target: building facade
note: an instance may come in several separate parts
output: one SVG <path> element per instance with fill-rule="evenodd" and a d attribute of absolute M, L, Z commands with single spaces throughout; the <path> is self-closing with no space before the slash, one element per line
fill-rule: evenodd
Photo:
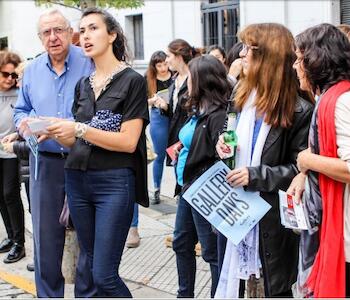
<path fill-rule="evenodd" d="M 276 22 L 285 24 L 295 35 L 308 27 L 325 22 L 331 23 L 336 25 L 342 22 L 350 24 L 350 0 L 325 0 L 321 1 L 307 0 L 204 0 L 161 0 L 145 0 L 145 6 L 136 9 L 110 10 L 123 27 L 127 37 L 129 46 L 134 56 L 134 67 L 142 73 L 145 69 L 152 53 L 157 50 L 165 50 L 169 42 L 176 38 L 182 38 L 186 40 L 192 45 L 198 47 L 204 47 L 213 44 L 219 44 L 227 50 L 237 41 L 236 35 L 240 28 L 252 23 L 265 22 Z M 33 58 L 43 50 L 37 35 L 37 23 L 39 15 L 47 8 L 35 6 L 34 1 L 2 0 L 0 4 L 0 48 L 8 48 L 18 53 L 24 58 Z M 74 29 L 77 30 L 81 11 L 60 6 L 56 6 L 70 19 Z"/>

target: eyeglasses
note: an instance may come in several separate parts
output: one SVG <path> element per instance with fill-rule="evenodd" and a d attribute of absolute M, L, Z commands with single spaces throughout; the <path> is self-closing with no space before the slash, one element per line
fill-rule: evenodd
<path fill-rule="evenodd" d="M 43 38 L 47 38 L 51 36 L 51 32 L 53 32 L 55 36 L 63 34 L 69 27 L 64 27 L 58 26 L 60 27 L 55 27 L 47 29 L 40 31 L 39 31 L 38 35 Z"/>
<path fill-rule="evenodd" d="M 248 55 L 246 54 L 250 51 L 248 50 L 257 50 L 260 48 L 257 46 L 252 46 L 245 44 L 243 44 L 243 49 L 242 47 L 241 53 L 243 56 Z"/>
<path fill-rule="evenodd" d="M 4 78 L 8 78 L 10 76 L 13 78 L 11 79 L 16 79 L 18 78 L 18 74 L 14 72 L 12 73 L 1 71 L 0 72 Z"/>

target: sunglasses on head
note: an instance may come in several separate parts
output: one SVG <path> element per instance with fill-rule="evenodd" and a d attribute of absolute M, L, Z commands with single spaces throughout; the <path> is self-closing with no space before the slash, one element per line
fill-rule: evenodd
<path fill-rule="evenodd" d="M 16 79 L 18 78 L 18 74 L 14 72 L 12 73 L 1 71 L 0 72 L 4 78 L 8 78 L 10 76 L 13 78 L 11 79 Z"/>

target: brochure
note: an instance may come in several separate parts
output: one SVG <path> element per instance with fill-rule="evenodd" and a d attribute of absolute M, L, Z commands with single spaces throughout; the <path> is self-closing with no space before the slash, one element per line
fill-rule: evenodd
<path fill-rule="evenodd" d="M 302 200 L 296 201 L 295 197 L 286 193 L 286 192 L 280 190 L 279 192 L 280 208 L 280 212 L 281 222 L 284 227 L 292 229 L 303 230 L 307 230 L 311 228 L 308 223 L 307 212 L 305 205 Z"/>
<path fill-rule="evenodd" d="M 51 125 L 51 121 L 49 120 L 35 119 L 37 120 L 35 120 L 28 122 L 28 126 L 30 130 L 33 134 L 46 133 L 48 133 L 47 132 L 46 128 Z"/>
<path fill-rule="evenodd" d="M 159 97 L 163 99 L 168 105 L 169 103 L 169 90 L 167 89 L 163 89 L 165 90 L 161 90 L 156 93 Z"/>

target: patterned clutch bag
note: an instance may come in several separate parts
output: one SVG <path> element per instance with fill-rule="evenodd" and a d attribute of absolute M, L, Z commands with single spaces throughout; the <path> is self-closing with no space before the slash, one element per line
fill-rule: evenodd
<path fill-rule="evenodd" d="M 96 112 L 95 116 L 90 120 L 92 121 L 85 123 L 91 127 L 102 130 L 107 131 L 116 132 L 120 131 L 122 116 L 121 114 L 114 114 L 112 111 L 108 110 L 101 110 Z M 86 141 L 84 142 L 88 144 L 88 145 L 92 145 L 92 144 Z"/>

